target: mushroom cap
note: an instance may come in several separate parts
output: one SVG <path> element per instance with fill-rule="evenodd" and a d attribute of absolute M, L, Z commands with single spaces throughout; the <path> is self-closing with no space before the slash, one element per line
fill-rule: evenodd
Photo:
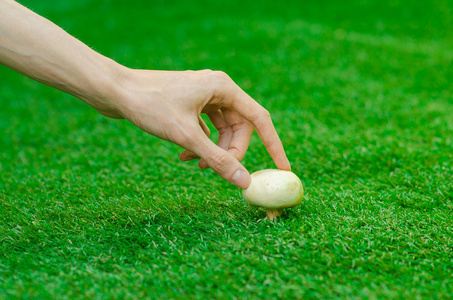
<path fill-rule="evenodd" d="M 243 196 L 247 203 L 253 206 L 256 206 L 275 209 L 286 208 L 297 206 L 303 200 L 303 186 L 301 180 L 293 173 L 289 171 L 273 169 L 266 169 L 251 174 L 251 183 L 249 187 L 243 190 Z"/>

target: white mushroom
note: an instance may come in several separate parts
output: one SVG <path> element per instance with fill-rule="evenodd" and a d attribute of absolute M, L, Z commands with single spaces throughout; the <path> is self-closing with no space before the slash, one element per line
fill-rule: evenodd
<path fill-rule="evenodd" d="M 289 171 L 271 169 L 256 171 L 255 173 L 251 174 L 252 181 L 249 187 L 243 190 L 243 196 L 247 203 L 253 206 L 263 207 L 267 209 L 266 213 L 268 220 L 276 220 L 282 213 L 284 208 L 288 208 L 296 206 L 302 201 L 304 188 L 301 181 L 295 174 Z"/>

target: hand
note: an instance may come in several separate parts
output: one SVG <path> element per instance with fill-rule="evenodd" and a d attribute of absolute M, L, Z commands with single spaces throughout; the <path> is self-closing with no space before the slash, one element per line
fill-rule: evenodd
<path fill-rule="evenodd" d="M 242 188 L 248 187 L 251 181 L 250 174 L 240 162 L 244 156 L 254 127 L 278 168 L 290 171 L 290 165 L 278 136 L 275 130 L 268 112 L 241 89 L 223 72 L 206 70 L 200 71 L 159 71 L 133 70 L 127 69 L 127 75 L 122 76 L 123 80 L 119 90 L 109 101 L 108 109 L 98 109 L 102 113 L 111 117 L 127 119 L 141 129 L 155 136 L 172 142 L 186 149 L 179 157 L 183 161 L 200 158 L 199 165 L 202 169 L 209 167 L 226 180 Z M 219 138 L 217 146 L 209 139 L 210 131 L 199 115 L 205 112 L 219 133 Z"/>
<path fill-rule="evenodd" d="M 210 167 L 218 174 L 235 185 L 244 188 L 249 186 L 251 179 L 249 173 L 240 163 L 248 147 L 253 128 L 255 128 L 278 168 L 288 170 L 290 166 L 282 145 L 272 123 L 269 113 L 244 92 L 224 72 L 210 71 L 183 71 L 179 72 L 132 70 L 122 66 L 96 52 L 51 22 L 41 17 L 14 1 L 0 0 L 0 64 L 3 64 L 36 80 L 75 96 L 98 110 L 101 114 L 114 118 L 126 118 L 144 131 L 177 144 L 186 149 L 180 156 L 180 160 L 188 160 L 200 157 L 199 167 L 203 168 Z M 200 113 L 206 113 L 220 134 L 217 146 L 209 140 L 209 130 L 200 117 Z"/>

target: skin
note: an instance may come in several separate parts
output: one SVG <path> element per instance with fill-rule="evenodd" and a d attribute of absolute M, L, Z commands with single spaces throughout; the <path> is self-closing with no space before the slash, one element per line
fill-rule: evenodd
<path fill-rule="evenodd" d="M 186 149 L 180 155 L 180 160 L 185 161 L 200 158 L 199 168 L 211 168 L 220 176 L 239 187 L 244 188 L 249 187 L 251 180 L 250 174 L 240 162 L 246 153 L 252 132 L 256 130 L 270 155 L 279 169 L 290 170 L 290 165 L 271 119 L 269 112 L 260 105 L 246 93 L 224 72 L 207 70 L 197 71 L 159 71 L 130 69 L 96 52 L 70 35 L 53 23 L 11 0 L 0 0 L 0 63 L 33 79 L 72 95 L 88 104 L 105 116 L 117 119 L 127 119 L 135 125 L 150 134 L 174 143 Z M 200 117 L 200 113 L 205 113 L 219 132 L 219 139 L 216 146 L 209 138 L 209 129 Z"/>

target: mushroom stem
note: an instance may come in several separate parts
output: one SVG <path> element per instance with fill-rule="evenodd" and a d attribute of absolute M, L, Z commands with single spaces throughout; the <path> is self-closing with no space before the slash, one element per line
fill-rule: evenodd
<path fill-rule="evenodd" d="M 268 208 L 267 210 L 266 208 L 266 214 L 268 219 L 274 221 L 276 221 L 278 217 L 282 215 L 283 211 L 283 209 L 272 209 Z"/>

